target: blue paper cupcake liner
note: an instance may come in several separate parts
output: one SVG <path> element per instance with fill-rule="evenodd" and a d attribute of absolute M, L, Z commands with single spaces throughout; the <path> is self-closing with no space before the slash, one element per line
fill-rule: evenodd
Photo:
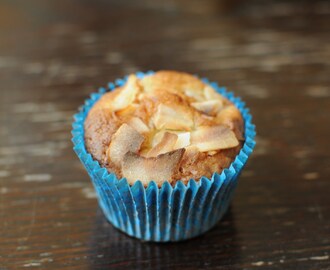
<path fill-rule="evenodd" d="M 99 204 L 106 217 L 115 227 L 131 236 L 148 241 L 164 242 L 185 240 L 202 234 L 214 226 L 226 212 L 234 192 L 240 174 L 255 146 L 255 127 L 252 123 L 252 117 L 240 98 L 234 97 L 233 93 L 229 92 L 223 87 L 219 87 L 217 83 L 210 82 L 206 79 L 201 79 L 207 84 L 211 85 L 216 91 L 230 100 L 241 111 L 245 124 L 245 142 L 240 152 L 230 166 L 219 174 L 215 172 L 211 178 L 203 177 L 198 181 L 191 180 L 185 185 L 180 179 L 173 188 L 167 181 L 159 188 L 153 180 L 146 188 L 138 179 L 132 187 L 125 178 L 119 180 L 115 174 L 107 172 L 87 151 L 84 142 L 84 122 L 89 111 L 104 93 L 124 84 L 127 77 L 108 84 L 108 89 L 100 88 L 99 92 L 91 94 L 74 118 L 72 134 L 73 138 L 74 150 L 85 167 L 95 188 Z M 150 71 L 146 73 L 136 72 L 137 77 L 142 78 L 155 72 Z"/>

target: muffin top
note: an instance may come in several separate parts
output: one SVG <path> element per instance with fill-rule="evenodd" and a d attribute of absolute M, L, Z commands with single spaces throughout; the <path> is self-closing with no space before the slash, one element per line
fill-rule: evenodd
<path fill-rule="evenodd" d="M 136 180 L 140 180 L 146 187 L 152 179 L 160 186 L 166 180 L 173 185 L 180 179 L 185 183 L 192 179 L 198 180 L 203 176 L 210 178 L 214 172 L 220 173 L 224 168 L 228 168 L 242 147 L 244 139 L 244 122 L 238 109 L 228 100 L 214 90 L 211 86 L 204 83 L 199 79 L 186 73 L 171 71 L 160 71 L 139 80 L 135 75 L 130 75 L 125 85 L 103 95 L 99 101 L 93 106 L 89 112 L 84 125 L 85 131 L 85 143 L 87 150 L 100 164 L 119 178 L 125 177 L 130 184 L 134 184 Z"/>

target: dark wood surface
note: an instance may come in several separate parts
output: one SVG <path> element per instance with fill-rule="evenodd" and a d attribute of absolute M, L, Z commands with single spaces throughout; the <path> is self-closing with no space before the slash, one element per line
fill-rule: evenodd
<path fill-rule="evenodd" d="M 166 1 L 109 1 L 65 0 L 43 1 L 8 0 L 0 2 L 0 255 L 0 269 L 40 268 L 45 269 L 330 269 L 330 146 L 330 5 L 329 1 Z M 72 150 L 70 130 L 72 116 L 90 92 L 114 79 L 139 70 L 150 70 L 168 69 L 181 70 L 205 76 L 226 86 L 243 98 L 251 109 L 258 132 L 257 147 L 242 176 L 229 213 L 214 229 L 199 238 L 176 244 L 149 244 L 127 237 L 108 224 L 99 209 L 88 176 Z"/>

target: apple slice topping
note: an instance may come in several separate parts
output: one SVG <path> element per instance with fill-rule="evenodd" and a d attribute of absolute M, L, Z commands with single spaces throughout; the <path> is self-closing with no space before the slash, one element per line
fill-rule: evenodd
<path fill-rule="evenodd" d="M 223 125 L 217 126 L 202 126 L 197 129 L 191 133 L 191 140 L 192 144 L 198 148 L 200 152 L 204 152 L 223 149 L 231 148 L 237 146 L 239 143 L 236 137 L 234 132 L 227 127 Z"/>
<path fill-rule="evenodd" d="M 155 157 L 146 158 L 132 152 L 129 152 L 125 154 L 121 164 L 122 164 L 122 174 L 127 180 L 129 184 L 134 184 L 136 180 L 140 180 L 145 187 L 152 180 L 156 181 L 156 183 L 160 186 L 162 182 L 166 180 L 171 181 L 174 174 L 177 170 L 180 165 L 180 162 L 185 151 L 185 149 L 177 149 L 177 150 L 162 154 Z"/>
<path fill-rule="evenodd" d="M 132 127 L 137 131 L 140 133 L 145 133 L 149 132 L 149 128 L 140 118 L 136 117 L 132 117 L 128 122 L 128 124 Z"/>
<path fill-rule="evenodd" d="M 190 139 L 191 135 L 190 132 L 176 132 L 177 138 L 177 140 L 174 146 L 174 149 L 184 148 L 190 145 Z"/>
<path fill-rule="evenodd" d="M 111 103 L 111 108 L 115 111 L 117 111 L 125 108 L 132 104 L 135 99 L 136 96 L 140 89 L 140 86 L 139 86 L 137 77 L 134 75 L 130 75 L 126 83 L 119 93 L 118 94 L 113 100 Z"/>
<path fill-rule="evenodd" d="M 132 127 L 124 123 L 119 128 L 113 136 L 112 136 L 110 145 L 107 151 L 107 155 L 110 160 L 117 165 L 119 165 L 122 160 L 124 155 L 129 151 L 133 152 L 137 152 L 140 148 L 144 140 L 144 137 Z"/>
<path fill-rule="evenodd" d="M 216 117 L 216 121 L 220 123 L 223 122 L 227 121 L 229 119 L 240 119 L 241 117 L 240 111 L 233 105 L 229 105 L 224 108 L 218 113 Z"/>
<path fill-rule="evenodd" d="M 174 146 L 173 150 L 181 148 L 184 148 L 190 145 L 190 132 L 171 131 L 169 130 L 160 130 L 154 135 L 151 142 L 151 146 L 153 147 L 158 144 L 159 144 L 163 137 L 166 132 L 172 133 L 177 135 L 177 140 Z"/>
<path fill-rule="evenodd" d="M 220 111 L 223 106 L 223 104 L 222 100 L 218 99 L 214 100 L 210 100 L 199 102 L 195 102 L 191 103 L 191 106 L 195 108 L 197 110 L 201 112 L 210 116 L 214 116 Z"/>
<path fill-rule="evenodd" d="M 215 119 L 218 124 L 225 125 L 229 127 L 235 134 L 238 139 L 239 140 L 243 140 L 244 142 L 244 125 L 241 120 L 241 115 L 239 110 L 233 105 L 228 105 L 230 106 L 227 106 L 218 113 Z"/>
<path fill-rule="evenodd" d="M 193 122 L 192 117 L 189 111 L 185 111 L 181 109 L 178 108 L 174 109 L 170 107 L 163 104 L 159 104 L 159 105 L 153 119 L 154 124 L 157 129 L 161 129 L 184 130 L 190 130 L 194 123 Z"/>
<path fill-rule="evenodd" d="M 221 100 L 223 99 L 221 95 L 220 94 L 216 92 L 214 88 L 208 85 L 206 87 L 205 85 L 204 91 L 204 95 L 207 101 L 208 100 L 212 100 L 216 99 Z"/>
<path fill-rule="evenodd" d="M 174 150 L 174 147 L 177 141 L 178 137 L 177 135 L 169 132 L 165 132 L 160 142 L 157 144 L 148 152 L 147 157 L 155 157 L 161 154 Z"/>
<path fill-rule="evenodd" d="M 203 93 L 203 92 L 190 89 L 185 89 L 184 92 L 185 95 L 196 100 L 197 101 L 202 101 L 204 100 Z"/>

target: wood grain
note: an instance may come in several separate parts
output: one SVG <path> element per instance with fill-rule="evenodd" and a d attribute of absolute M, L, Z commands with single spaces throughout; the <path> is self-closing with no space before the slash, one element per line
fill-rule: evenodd
<path fill-rule="evenodd" d="M 40 268 L 45 269 L 330 269 L 330 182 L 329 126 L 330 104 L 330 6 L 328 1 L 188 1 L 104 1 L 84 1 L 0 0 L 0 269 Z M 253 115 L 258 134 L 256 150 L 242 175 L 232 206 L 223 221 L 207 234 L 186 242 L 164 245 L 144 243 L 126 236 L 109 225 L 98 208 L 92 186 L 85 171 L 72 151 L 70 128 L 73 113 L 89 94 L 108 82 L 132 72 L 149 70 L 174 69 L 199 74 L 228 87 L 245 100 Z"/>

